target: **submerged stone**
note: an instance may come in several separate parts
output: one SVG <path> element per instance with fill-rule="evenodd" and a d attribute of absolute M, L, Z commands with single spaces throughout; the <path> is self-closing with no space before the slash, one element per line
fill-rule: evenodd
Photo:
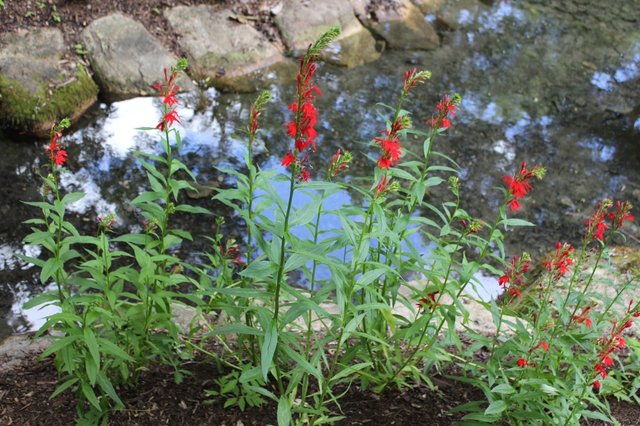
<path fill-rule="evenodd" d="M 98 88 L 81 64 L 63 60 L 66 49 L 61 31 L 57 29 L 43 28 L 0 34 L 0 115 L 2 119 L 0 126 L 17 132 L 42 137 L 47 136 L 54 122 L 66 117 L 75 120 L 96 101 Z"/>
<path fill-rule="evenodd" d="M 366 23 L 373 31 L 386 41 L 388 46 L 392 48 L 411 50 L 430 50 L 438 47 L 440 42 L 439 37 L 435 29 L 425 18 L 424 14 L 408 0 L 403 0 L 395 7 L 380 7 L 374 12 L 375 20 L 370 20 Z"/>
<path fill-rule="evenodd" d="M 424 14 L 430 14 L 435 12 L 439 10 L 440 8 L 445 2 L 444 0 L 412 0 L 413 4 L 418 7 L 420 11 Z"/>
<path fill-rule="evenodd" d="M 243 92 L 254 91 L 266 83 L 262 80 L 273 78 L 269 71 L 279 67 L 293 67 L 293 64 L 288 64 L 281 52 L 261 33 L 248 24 L 239 22 L 229 10 L 219 10 L 211 6 L 202 5 L 189 7 L 178 6 L 168 10 L 164 13 L 172 28 L 178 34 L 180 47 L 185 51 L 189 60 L 191 73 L 196 79 L 204 81 L 206 86 L 212 86 L 222 89 Z"/>
<path fill-rule="evenodd" d="M 355 1 L 333 0 L 328 0 L 320 2 L 310 2 L 302 0 L 284 0 L 282 11 L 275 19 L 288 50 L 296 56 L 300 56 L 305 53 L 309 45 L 319 38 L 323 33 L 333 26 L 341 27 L 341 35 L 323 54 L 324 59 L 339 65 L 354 66 L 370 62 L 378 59 L 380 52 L 376 45 L 376 41 L 368 30 L 363 27 L 354 13 L 354 7 L 359 14 L 364 12 L 364 6 Z"/>
<path fill-rule="evenodd" d="M 131 18 L 118 14 L 112 14 L 96 20 L 89 25 L 83 32 L 81 36 L 96 79 L 105 97 L 110 100 L 119 100 L 131 97 L 155 94 L 151 86 L 161 79 L 163 69 L 169 69 L 177 63 L 177 58 L 145 29 L 141 23 Z M 182 76 L 176 83 L 183 89 L 190 89 L 194 86 L 186 76 Z"/>

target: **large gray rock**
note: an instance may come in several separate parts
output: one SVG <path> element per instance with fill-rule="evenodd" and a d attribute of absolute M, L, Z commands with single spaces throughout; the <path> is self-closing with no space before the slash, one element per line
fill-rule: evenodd
<path fill-rule="evenodd" d="M 190 63 L 192 75 L 196 78 L 221 89 L 237 91 L 253 91 L 265 83 L 261 80 L 268 77 L 265 71 L 283 63 L 285 59 L 281 52 L 259 32 L 251 26 L 233 19 L 234 15 L 227 10 L 219 10 L 211 6 L 202 5 L 193 7 L 179 6 L 166 10 L 164 14 L 174 31 L 178 34 L 180 46 L 186 53 Z M 293 63 L 287 64 L 293 68 Z"/>
<path fill-rule="evenodd" d="M 111 100 L 116 100 L 136 96 L 153 94 L 152 85 L 160 80 L 164 68 L 169 69 L 177 63 L 177 58 L 145 29 L 143 25 L 131 18 L 118 14 L 111 14 L 93 21 L 81 34 L 82 42 L 85 48 L 97 81 L 104 95 Z M 193 85 L 186 76 L 182 76 L 177 83 L 182 89 L 192 89 Z"/>
<path fill-rule="evenodd" d="M 0 34 L 0 118 L 0 126 L 24 133 L 40 136 L 46 136 L 54 122 L 65 117 L 75 120 L 79 116 L 96 101 L 98 89 L 81 64 L 62 60 L 66 49 L 61 31 L 57 29 L 37 28 L 29 30 Z"/>
<path fill-rule="evenodd" d="M 284 0 L 282 11 L 276 16 L 275 21 L 280 30 L 287 48 L 296 56 L 302 56 L 310 45 L 331 27 L 336 26 L 341 27 L 341 35 L 323 54 L 323 59 L 340 65 L 355 66 L 376 60 L 380 54 L 375 40 L 367 29 L 363 27 L 354 13 L 354 6 L 361 14 L 364 9 L 363 3 L 340 0 L 311 1 L 307 0 Z"/>
<path fill-rule="evenodd" d="M 423 14 L 429 14 L 437 12 L 442 6 L 445 1 L 443 0 L 412 0 L 413 4 L 416 5 Z"/>
<path fill-rule="evenodd" d="M 424 14 L 409 0 L 400 0 L 395 3 L 394 7 L 381 7 L 374 11 L 375 20 L 370 20 L 367 24 L 372 30 L 386 41 L 389 47 L 398 49 L 417 50 L 430 50 L 439 47 L 439 38 L 433 26 L 425 20 Z"/>
<path fill-rule="evenodd" d="M 491 10 L 484 4 L 476 0 L 449 0 L 437 11 L 437 18 L 440 23 L 454 30 L 466 25 L 468 25 L 475 21 L 481 13 Z"/>

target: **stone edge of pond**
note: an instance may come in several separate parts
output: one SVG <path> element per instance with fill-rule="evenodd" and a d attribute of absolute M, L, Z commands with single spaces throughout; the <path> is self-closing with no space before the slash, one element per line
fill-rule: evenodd
<path fill-rule="evenodd" d="M 114 13 L 93 20 L 81 34 L 87 49 L 88 65 L 75 53 L 70 60 L 65 54 L 76 50 L 65 45 L 61 29 L 38 27 L 0 35 L 0 114 L 3 118 L 0 127 L 25 136 L 46 137 L 53 123 L 66 116 L 75 121 L 100 98 L 112 101 L 152 94 L 149 86 L 161 77 L 161 71 L 149 68 L 170 66 L 175 56 L 132 17 Z M 291 12 L 310 8 L 307 0 L 283 0 L 281 9 L 272 11 L 273 23 L 279 33 L 285 35 L 282 45 L 269 42 L 245 20 L 222 9 L 207 10 L 213 20 L 225 20 L 225 31 L 235 29 L 251 36 L 244 39 L 241 49 L 233 42 L 233 37 L 206 37 L 205 33 L 199 34 L 200 40 L 188 41 L 189 27 L 176 27 L 177 43 L 187 54 L 193 66 L 179 84 L 185 91 L 194 89 L 193 78 L 200 86 L 235 92 L 255 91 L 268 85 L 273 80 L 258 78 L 275 68 L 280 68 L 305 51 L 299 48 L 330 27 L 335 25 L 346 26 L 344 38 L 337 41 L 334 51 L 323 56 L 324 60 L 333 64 L 351 67 L 375 61 L 386 46 L 403 49 L 433 49 L 439 47 L 435 27 L 423 17 L 427 14 L 436 14 L 444 0 L 396 0 L 391 2 L 400 13 L 394 13 L 393 9 L 373 10 L 370 0 L 325 0 L 323 8 L 334 11 L 351 10 L 349 14 L 328 13 L 322 14 Z M 189 9 L 198 15 L 203 6 L 177 6 L 164 11 L 167 18 Z M 380 30 L 391 26 L 400 38 L 403 27 L 411 37 L 410 42 L 394 43 L 394 34 Z M 46 41 L 53 47 L 48 50 L 41 46 Z M 419 31 L 415 31 L 416 21 L 421 21 Z M 130 54 L 133 48 L 142 55 Z M 381 26 L 375 16 L 385 22 Z M 153 46 L 149 53 L 144 46 Z M 259 54 L 267 49 L 268 55 Z M 192 36 L 201 31 L 191 31 Z"/>

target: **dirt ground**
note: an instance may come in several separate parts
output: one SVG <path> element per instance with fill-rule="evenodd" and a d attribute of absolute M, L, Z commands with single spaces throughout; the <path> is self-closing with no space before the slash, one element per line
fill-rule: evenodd
<path fill-rule="evenodd" d="M 205 395 L 204 390 L 215 389 L 214 381 L 220 374 L 215 365 L 202 359 L 197 359 L 183 366 L 190 373 L 181 384 L 175 384 L 172 371 L 165 367 L 156 367 L 142 374 L 139 384 L 134 388 L 119 390 L 126 409 L 110 417 L 109 425 L 115 426 L 172 425 L 216 425 L 239 426 L 276 424 L 276 404 L 269 404 L 259 408 L 248 408 L 243 412 L 236 408 L 223 408 L 224 400 L 215 400 Z M 342 413 L 335 409 L 335 414 L 346 416 L 338 425 L 457 425 L 462 414 L 448 414 L 449 410 L 468 401 L 484 399 L 482 393 L 462 383 L 436 375 L 432 380 L 437 387 L 435 392 L 422 384 L 405 391 L 390 391 L 379 395 L 354 387 L 340 400 Z M 74 425 L 76 400 L 73 395 L 67 392 L 51 400 L 49 396 L 57 386 L 57 374 L 51 358 L 41 362 L 32 359 L 17 368 L 0 372 L 0 425 L 40 426 Z M 614 415 L 622 425 L 640 425 L 640 407 L 611 401 Z M 601 422 L 585 422 L 584 425 L 601 425 Z"/>

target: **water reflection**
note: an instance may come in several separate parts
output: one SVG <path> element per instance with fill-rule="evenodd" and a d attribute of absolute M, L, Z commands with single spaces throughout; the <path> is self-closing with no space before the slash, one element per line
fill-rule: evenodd
<path fill-rule="evenodd" d="M 378 62 L 349 70 L 323 64 L 317 73 L 324 95 L 316 102 L 320 113 L 318 151 L 311 160 L 315 179 L 323 179 L 325 166 L 337 148 L 353 150 L 356 156 L 346 179 L 370 186 L 373 164 L 363 155 L 370 152 L 365 143 L 382 131 L 387 110 L 371 108 L 377 103 L 395 104 L 405 68 L 414 66 L 432 71 L 434 79 L 419 88 L 406 106 L 414 115 L 414 123 L 423 130 L 437 100 L 445 93 L 460 92 L 464 99 L 451 131 L 438 140 L 436 148 L 460 163 L 464 209 L 490 223 L 499 200 L 503 175 L 516 172 L 521 162 L 546 165 L 549 177 L 537 184 L 521 216 L 538 223 L 545 232 L 511 231 L 507 234 L 507 252 L 514 255 L 526 249 L 535 257 L 560 240 L 579 241 L 583 221 L 597 199 L 605 196 L 628 199 L 640 205 L 640 151 L 637 143 L 640 119 L 628 113 L 640 104 L 640 46 L 637 42 L 639 31 L 631 21 L 622 21 L 602 13 L 602 3 L 593 1 L 585 5 L 587 16 L 596 16 L 605 24 L 589 26 L 554 6 L 541 1 L 496 1 L 491 7 L 476 1 L 466 0 L 451 11 L 458 29 L 442 31 L 442 48 L 431 52 L 386 51 Z M 159 99 L 139 98 L 98 107 L 84 125 L 69 135 L 70 171 L 61 181 L 66 190 L 82 190 L 89 195 L 72 208 L 93 230 L 96 215 L 117 213 L 121 231 L 139 226 L 139 220 L 127 202 L 145 188 L 145 175 L 133 151 L 159 153 L 159 133 L 136 130 L 138 126 L 155 126 L 162 113 Z M 250 103 L 256 95 L 225 94 L 213 90 L 181 95 L 182 160 L 194 171 L 201 185 L 232 185 L 233 181 L 216 170 L 216 166 L 242 170 L 243 141 L 241 131 L 246 125 Z M 263 169 L 279 169 L 282 156 L 290 147 L 283 123 L 290 117 L 287 105 L 294 97 L 294 86 L 272 86 L 273 101 L 263 115 L 264 127 L 255 159 Z M 23 295 L 38 289 L 37 283 L 10 275 L 24 267 L 10 258 L 26 230 L 17 226 L 19 218 L 0 229 L 0 285 L 13 289 L 5 304 L 11 306 L 5 325 L 0 323 L 0 334 L 21 315 L 15 306 Z M 3 150 L 2 169 L 21 188 L 8 196 L 8 206 L 14 206 L 35 183 L 40 165 L 33 145 L 0 141 Z M 360 204 L 359 194 L 333 194 L 329 205 Z M 194 235 L 210 235 L 213 229 L 210 220 L 190 221 Z M 233 213 L 203 197 L 196 201 L 233 219 Z M 328 233 L 339 226 L 339 218 L 329 214 L 321 228 Z M 227 231 L 240 240 L 244 238 L 241 225 L 231 219 Z M 406 148 L 420 151 L 421 140 L 408 141 Z M 411 243 L 428 253 L 430 247 L 418 239 Z M 300 193 L 295 206 L 303 206 L 308 199 Z M 309 231 L 300 226 L 293 230 L 300 236 Z M 11 217 L 10 209 L 0 213 Z M 636 7 L 628 13 L 640 14 Z"/>

